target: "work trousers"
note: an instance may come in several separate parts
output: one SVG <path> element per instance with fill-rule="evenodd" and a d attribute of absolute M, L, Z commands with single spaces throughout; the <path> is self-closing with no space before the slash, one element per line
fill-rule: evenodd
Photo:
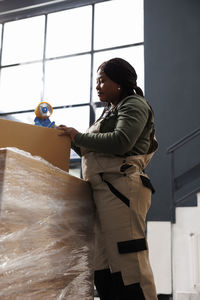
<path fill-rule="evenodd" d="M 93 152 L 89 152 L 83 156 L 82 163 L 83 178 L 91 183 L 96 209 L 95 244 L 95 273 L 94 275 L 96 288 L 102 300 L 157 300 L 155 285 L 149 259 L 147 242 L 145 236 L 146 226 L 145 221 L 147 213 L 151 203 L 151 193 L 153 188 L 148 177 L 143 171 L 150 160 L 153 154 L 130 156 L 125 158 Z"/>

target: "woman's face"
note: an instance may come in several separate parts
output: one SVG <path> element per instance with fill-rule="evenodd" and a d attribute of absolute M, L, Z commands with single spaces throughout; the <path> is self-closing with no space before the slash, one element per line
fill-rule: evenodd
<path fill-rule="evenodd" d="M 113 104 L 117 104 L 119 100 L 120 94 L 120 85 L 111 80 L 104 72 L 100 69 L 97 74 L 97 83 L 96 88 L 99 99 L 103 102 L 108 102 Z"/>

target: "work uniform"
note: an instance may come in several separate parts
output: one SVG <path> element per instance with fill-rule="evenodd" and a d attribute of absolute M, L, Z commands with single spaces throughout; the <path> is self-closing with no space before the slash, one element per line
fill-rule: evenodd
<path fill-rule="evenodd" d="M 74 150 L 79 145 L 82 156 L 82 166 L 83 178 L 91 183 L 96 209 L 95 246 L 95 283 L 101 299 L 108 300 L 120 299 L 126 300 L 130 299 L 135 300 L 157 300 L 153 276 L 148 255 L 148 247 L 145 235 L 145 218 L 151 203 L 151 194 L 153 188 L 149 179 L 144 170 L 151 159 L 157 146 L 154 136 L 153 113 L 150 107 L 144 99 L 136 95 L 132 95 L 122 100 L 114 109 L 106 114 L 91 126 L 86 134 L 78 134 L 75 138 Z"/>

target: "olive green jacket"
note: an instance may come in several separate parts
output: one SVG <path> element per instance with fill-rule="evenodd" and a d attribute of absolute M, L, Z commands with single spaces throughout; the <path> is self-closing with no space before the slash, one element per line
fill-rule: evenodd
<path fill-rule="evenodd" d="M 114 109 L 107 114 L 104 114 L 99 133 L 78 133 L 75 137 L 74 142 L 71 147 L 80 155 L 79 147 L 83 147 L 91 151 L 122 156 L 126 156 L 144 154 L 148 153 L 151 142 L 151 138 L 154 127 L 154 120 L 153 113 L 151 108 L 144 98 L 137 95 L 131 95 L 120 101 Z"/>

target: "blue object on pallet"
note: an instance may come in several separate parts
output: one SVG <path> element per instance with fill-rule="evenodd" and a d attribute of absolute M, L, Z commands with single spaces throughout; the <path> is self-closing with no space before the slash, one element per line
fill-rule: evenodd
<path fill-rule="evenodd" d="M 51 128 L 55 127 L 55 122 L 53 121 L 52 123 L 49 118 L 43 119 L 41 119 L 37 117 L 35 117 L 34 121 L 35 125 L 40 126 Z"/>

